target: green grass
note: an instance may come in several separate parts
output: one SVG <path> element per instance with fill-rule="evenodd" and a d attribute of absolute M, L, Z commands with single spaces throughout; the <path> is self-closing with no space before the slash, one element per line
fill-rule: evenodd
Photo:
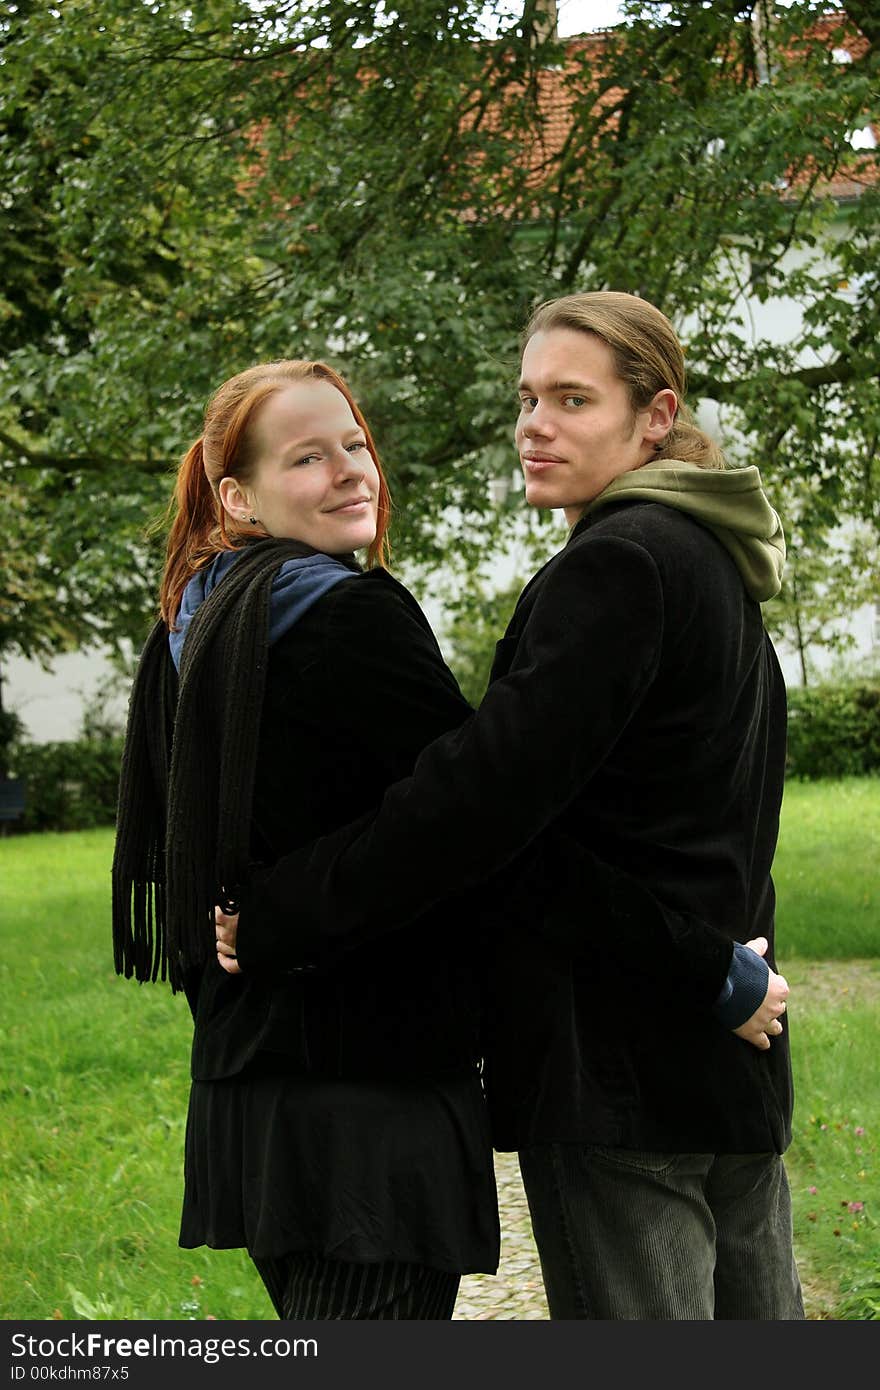
<path fill-rule="evenodd" d="M 877 1079 L 877 1043 L 880 1014 L 880 962 L 871 959 L 844 967 L 834 961 L 817 967 L 798 962 L 785 972 L 792 987 L 791 1027 L 795 1099 L 793 1142 L 786 1159 L 791 1186 L 798 1258 L 805 1281 L 812 1286 L 814 1314 L 880 1318 L 880 1169 L 878 1165 L 878 1136 L 880 1132 L 880 1086 Z"/>
<path fill-rule="evenodd" d="M 112 830 L 0 839 L 0 933 L 0 1043 L 3 1049 L 0 1140 L 0 1318 L 272 1319 L 272 1307 L 246 1255 L 242 1251 L 179 1250 L 177 1239 L 191 1026 L 185 1001 L 162 987 L 139 986 L 114 975 L 109 944 L 109 876 Z M 877 911 L 877 832 L 880 825 L 880 781 L 791 785 L 786 792 L 776 876 L 779 902 L 780 966 L 792 984 L 791 1024 L 796 1086 L 795 1138 L 787 1159 L 794 1200 L 797 1250 L 814 1316 L 880 1317 L 877 1138 L 880 1128 L 880 1087 L 875 1060 L 880 987 L 880 922 Z"/>
<path fill-rule="evenodd" d="M 183 1131 L 188 1089 L 189 1014 L 184 999 L 161 987 L 142 986 L 115 977 L 109 949 L 108 899 L 112 830 L 29 837 L 0 841 L 0 876 L 2 880 L 0 979 L 3 1067 L 0 1214 L 4 1250 L 0 1259 L 0 1317 L 22 1319 L 63 1317 L 144 1319 L 273 1318 L 275 1313 L 244 1252 L 182 1251 L 177 1246 Z"/>
<path fill-rule="evenodd" d="M 832 782 L 788 782 L 784 794 L 779 843 L 773 871 L 777 889 L 777 948 L 780 958 L 802 957 L 813 960 L 867 958 L 878 953 L 880 933 L 880 778 L 850 779 Z"/>

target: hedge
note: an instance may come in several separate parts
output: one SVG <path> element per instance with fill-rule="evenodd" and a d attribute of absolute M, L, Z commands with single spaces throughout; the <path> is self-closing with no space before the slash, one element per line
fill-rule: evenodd
<path fill-rule="evenodd" d="M 880 774 L 880 684 L 871 683 L 790 688 L 788 692 L 788 742 L 787 775 L 807 779 L 831 778 Z"/>
<path fill-rule="evenodd" d="M 123 740 L 121 736 L 42 744 L 14 744 L 10 753 L 11 775 L 25 781 L 25 814 L 10 829 L 21 831 L 76 830 L 114 824 Z"/>

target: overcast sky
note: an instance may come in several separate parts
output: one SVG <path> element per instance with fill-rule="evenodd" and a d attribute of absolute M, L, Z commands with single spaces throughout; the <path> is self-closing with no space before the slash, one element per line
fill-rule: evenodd
<path fill-rule="evenodd" d="M 609 26 L 619 22 L 621 5 L 615 0 L 558 0 L 559 33 L 561 37 Z"/>
<path fill-rule="evenodd" d="M 558 30 L 560 37 L 564 37 L 610 26 L 620 21 L 622 5 L 616 0 L 557 0 L 558 20 Z M 522 14 L 522 0 L 508 0 L 501 11 L 511 17 L 518 16 Z M 495 27 L 487 17 L 489 28 Z"/>
<path fill-rule="evenodd" d="M 622 20 L 622 4 L 615 0 L 558 0 L 558 29 L 561 37 L 610 26 Z M 792 0 L 781 0 L 786 6 Z"/>

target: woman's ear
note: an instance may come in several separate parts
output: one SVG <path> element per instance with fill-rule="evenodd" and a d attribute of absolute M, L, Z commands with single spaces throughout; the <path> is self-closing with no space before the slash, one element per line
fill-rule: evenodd
<path fill-rule="evenodd" d="M 225 510 L 232 519 L 240 523 L 248 520 L 251 513 L 252 503 L 247 491 L 237 479 L 225 475 L 220 481 L 218 488 L 221 503 Z"/>

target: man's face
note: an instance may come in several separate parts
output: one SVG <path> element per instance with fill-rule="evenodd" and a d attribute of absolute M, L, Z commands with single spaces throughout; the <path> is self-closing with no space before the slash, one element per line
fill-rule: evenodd
<path fill-rule="evenodd" d="M 654 455 L 654 445 L 664 433 L 656 427 L 656 400 L 643 411 L 633 412 L 626 384 L 616 375 L 612 350 L 596 335 L 564 327 L 534 333 L 524 349 L 519 393 L 521 402 L 515 437 L 524 474 L 527 503 L 538 508 L 563 508 L 569 525 L 573 525 L 587 505 L 617 476 L 639 467 Z"/>

